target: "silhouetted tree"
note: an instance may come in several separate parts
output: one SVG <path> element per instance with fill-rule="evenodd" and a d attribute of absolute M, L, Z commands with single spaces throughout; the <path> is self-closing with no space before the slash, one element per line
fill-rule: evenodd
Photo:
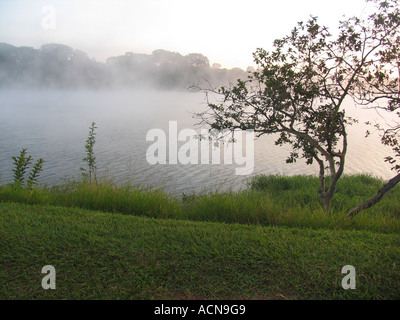
<path fill-rule="evenodd" d="M 346 116 L 344 102 L 347 97 L 355 99 L 360 97 L 360 92 L 369 96 L 371 102 L 380 96 L 380 90 L 384 90 L 386 86 L 383 81 L 372 81 L 369 76 L 374 76 L 372 70 L 378 70 L 375 76 L 380 76 L 388 61 L 398 60 L 398 52 L 393 52 L 392 39 L 398 37 L 399 16 L 398 11 L 393 9 L 398 7 L 397 0 L 380 1 L 370 0 L 376 4 L 377 13 L 370 15 L 365 21 L 354 17 L 340 23 L 339 36 L 333 37 L 326 28 L 320 25 L 315 17 L 311 17 L 307 23 L 299 23 L 288 36 L 274 41 L 274 50 L 270 52 L 258 48 L 253 57 L 259 69 L 251 73 L 248 80 L 238 80 L 236 85 L 225 88 L 204 90 L 207 96 L 213 94 L 220 98 L 216 101 L 209 101 L 207 110 L 198 116 L 213 129 L 222 130 L 254 130 L 258 137 L 267 134 L 278 134 L 277 145 L 290 144 L 292 151 L 286 162 L 293 163 L 301 156 L 305 159 L 307 164 L 318 163 L 320 184 L 319 191 L 325 210 L 330 210 L 337 183 L 343 173 L 348 146 L 346 126 L 356 121 Z M 388 9 L 389 4 L 393 6 L 392 10 Z"/>
<path fill-rule="evenodd" d="M 105 64 L 89 58 L 86 53 L 61 44 L 47 44 L 38 49 L 23 47 L 17 47 L 6 44 L 0 42 L 0 86 L 5 87 L 9 86 L 55 88 L 65 88 L 72 89 L 77 88 L 150 87 L 162 89 L 177 89 L 184 90 L 189 86 L 204 79 L 220 84 L 225 83 L 230 75 L 237 75 L 239 70 L 243 72 L 239 76 L 244 78 L 245 72 L 239 69 L 235 70 L 219 70 L 211 68 L 207 57 L 201 54 L 194 53 L 184 56 L 178 53 L 165 50 L 155 50 L 151 55 L 128 52 L 122 56 L 108 58 Z"/>

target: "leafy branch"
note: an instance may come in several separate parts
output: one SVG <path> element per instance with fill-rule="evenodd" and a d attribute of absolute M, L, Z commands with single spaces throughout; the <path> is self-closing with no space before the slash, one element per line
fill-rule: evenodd
<path fill-rule="evenodd" d="M 96 142 L 96 136 L 95 129 L 97 129 L 95 122 L 92 122 L 90 127 L 89 128 L 89 134 L 85 144 L 86 156 L 83 160 L 83 161 L 87 163 L 87 169 L 81 167 L 80 169 L 82 173 L 83 178 L 87 180 L 90 184 L 94 181 L 97 184 L 96 169 L 97 171 L 96 158 L 94 154 L 94 146 Z"/>
<path fill-rule="evenodd" d="M 24 148 L 20 151 L 20 155 L 15 157 L 14 155 L 12 158 L 14 163 L 13 176 L 13 186 L 20 188 L 24 187 L 25 177 L 28 168 L 32 161 L 33 160 L 31 156 L 27 156 L 27 150 L 28 149 Z M 36 161 L 28 177 L 26 184 L 26 188 L 32 189 L 33 185 L 37 185 L 40 173 L 42 171 L 43 167 L 44 160 L 41 158 Z"/>

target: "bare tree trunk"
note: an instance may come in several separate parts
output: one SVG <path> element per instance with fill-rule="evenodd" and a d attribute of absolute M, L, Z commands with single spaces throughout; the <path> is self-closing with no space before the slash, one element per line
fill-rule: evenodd
<path fill-rule="evenodd" d="M 323 200 L 324 210 L 325 212 L 329 212 L 331 209 L 332 200 L 334 196 L 336 189 L 337 183 L 340 178 L 342 173 L 340 172 L 337 173 L 331 177 L 330 185 L 329 186 L 328 191 L 323 194 L 321 194 L 322 202 Z"/>
<path fill-rule="evenodd" d="M 380 201 L 388 191 L 389 191 L 394 187 L 400 182 L 400 174 L 399 174 L 393 178 L 386 183 L 378 192 L 374 197 L 362 203 L 348 212 L 347 217 L 350 218 L 354 217 L 356 215 L 361 211 L 365 209 L 369 208 Z"/>
<path fill-rule="evenodd" d="M 337 183 L 341 176 L 343 172 L 344 166 L 344 156 L 341 155 L 339 170 L 336 173 L 334 157 L 332 156 L 328 159 L 330 164 L 329 165 L 331 173 L 331 177 L 330 182 L 328 189 L 326 187 L 325 168 L 324 163 L 318 156 L 314 155 L 314 158 L 318 163 L 320 167 L 320 171 L 319 175 L 320 183 L 319 194 L 322 201 L 325 213 L 331 211 L 331 205 L 336 189 Z"/>
<path fill-rule="evenodd" d="M 332 200 L 334 196 L 336 190 L 337 184 L 343 173 L 344 172 L 345 158 L 347 151 L 347 135 L 344 123 L 341 117 L 340 122 L 342 129 L 341 134 L 343 137 L 343 148 L 342 152 L 332 152 L 332 147 L 330 144 L 328 147 L 329 156 L 326 156 L 326 159 L 329 163 L 330 172 L 331 176 L 329 187 L 327 191 L 322 193 L 321 194 L 324 206 L 324 210 L 328 213 L 331 209 Z M 336 171 L 336 164 L 335 157 L 340 158 L 338 167 Z M 320 175 L 323 173 L 320 162 Z M 324 180 L 323 182 L 320 177 L 321 183 L 326 181 Z"/>

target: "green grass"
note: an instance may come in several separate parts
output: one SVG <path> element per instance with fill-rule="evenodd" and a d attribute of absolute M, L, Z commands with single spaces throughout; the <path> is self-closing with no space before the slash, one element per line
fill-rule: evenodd
<path fill-rule="evenodd" d="M 32 189 L 22 188 L 16 188 L 11 185 L 0 187 L 0 201 L 32 204 L 53 205 L 99 210 L 106 212 L 152 217 L 169 218 L 179 218 L 181 213 L 180 202 L 169 195 L 159 190 L 128 186 L 116 186 L 112 182 L 103 180 L 97 184 L 90 184 L 83 181 L 67 181 L 60 185 L 49 188 L 45 187 Z"/>
<path fill-rule="evenodd" d="M 0 208 L 0 299 L 249 299 L 400 299 L 400 239 L 398 234 L 382 234 L 369 231 L 319 230 L 267 226 L 186 221 L 180 220 L 142 217 L 44 205 L 28 205 L 2 202 Z M 43 265 L 54 265 L 57 273 L 57 290 L 42 290 L 41 285 Z M 357 277 L 356 290 L 344 290 L 341 286 L 343 275 L 341 270 L 346 264 L 356 267 Z"/>
<path fill-rule="evenodd" d="M 390 191 L 381 202 L 352 219 L 345 218 L 347 210 L 374 195 L 383 184 L 382 180 L 367 175 L 343 176 L 338 185 L 331 212 L 324 212 L 317 194 L 318 178 L 310 176 L 259 176 L 251 179 L 247 190 L 239 192 L 210 193 L 186 195 L 179 199 L 159 190 L 128 186 L 118 186 L 103 179 L 98 184 L 70 181 L 54 187 L 16 188 L 10 185 L 0 186 L 0 299 L 400 299 L 400 186 Z M 57 290 L 46 290 L 41 289 L 41 267 L 51 264 L 57 270 Z M 341 287 L 341 268 L 346 265 L 355 266 L 357 273 L 357 290 L 346 290 Z"/>
<path fill-rule="evenodd" d="M 48 188 L 23 189 L 10 186 L 0 186 L 0 201 L 45 205 L 52 205 L 97 210 L 114 213 L 160 218 L 168 218 L 195 221 L 234 223 L 268 226 L 339 230 L 365 230 L 384 233 L 400 233 L 400 185 L 393 189 L 381 202 L 352 219 L 346 219 L 346 212 L 356 205 L 374 195 L 383 184 L 382 180 L 366 175 L 344 176 L 339 182 L 332 206 L 332 211 L 328 213 L 324 212 L 317 191 L 319 182 L 317 177 L 309 176 L 286 177 L 282 176 L 259 176 L 250 180 L 248 191 L 186 195 L 180 200 L 162 191 L 129 186 L 117 186 L 110 182 L 104 180 L 97 184 L 90 184 L 82 182 L 67 182 L 59 186 Z"/>

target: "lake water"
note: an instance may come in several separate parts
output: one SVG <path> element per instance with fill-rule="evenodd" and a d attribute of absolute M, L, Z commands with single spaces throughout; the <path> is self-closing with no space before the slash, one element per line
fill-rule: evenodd
<path fill-rule="evenodd" d="M 106 92 L 80 91 L 24 91 L 2 90 L 0 94 L 0 183 L 12 182 L 12 156 L 18 155 L 22 148 L 27 148 L 34 159 L 41 157 L 46 161 L 40 179 L 40 183 L 55 184 L 60 183 L 62 178 L 79 177 L 85 154 L 84 148 L 91 122 L 97 122 L 95 153 L 99 175 L 108 177 L 120 184 L 127 183 L 158 187 L 176 195 L 184 193 L 231 189 L 236 190 L 243 188 L 248 177 L 235 175 L 235 169 L 241 166 L 236 164 L 162 165 L 150 165 L 146 158 L 146 152 L 153 143 L 145 140 L 149 130 L 156 128 L 163 129 L 168 135 L 169 121 L 177 121 L 178 130 L 192 128 L 200 133 L 201 127 L 195 125 L 198 121 L 191 115 L 206 108 L 203 93 L 144 91 L 139 92 L 115 91 Z M 363 111 L 360 123 L 349 128 L 349 148 L 345 173 L 369 173 L 387 179 L 393 176 L 390 166 L 384 162 L 384 157 L 390 154 L 390 149 L 381 145 L 378 136 L 364 139 L 366 127 L 362 123 L 368 120 L 379 119 L 375 111 Z M 274 136 L 265 136 L 255 141 L 254 147 L 255 153 L 253 174 L 278 174 L 289 175 L 318 173 L 318 166 L 307 166 L 301 158 L 296 164 L 286 164 L 285 160 L 289 153 L 288 148 L 274 146 Z M 352 107 L 353 116 L 359 114 L 360 109 Z"/>

